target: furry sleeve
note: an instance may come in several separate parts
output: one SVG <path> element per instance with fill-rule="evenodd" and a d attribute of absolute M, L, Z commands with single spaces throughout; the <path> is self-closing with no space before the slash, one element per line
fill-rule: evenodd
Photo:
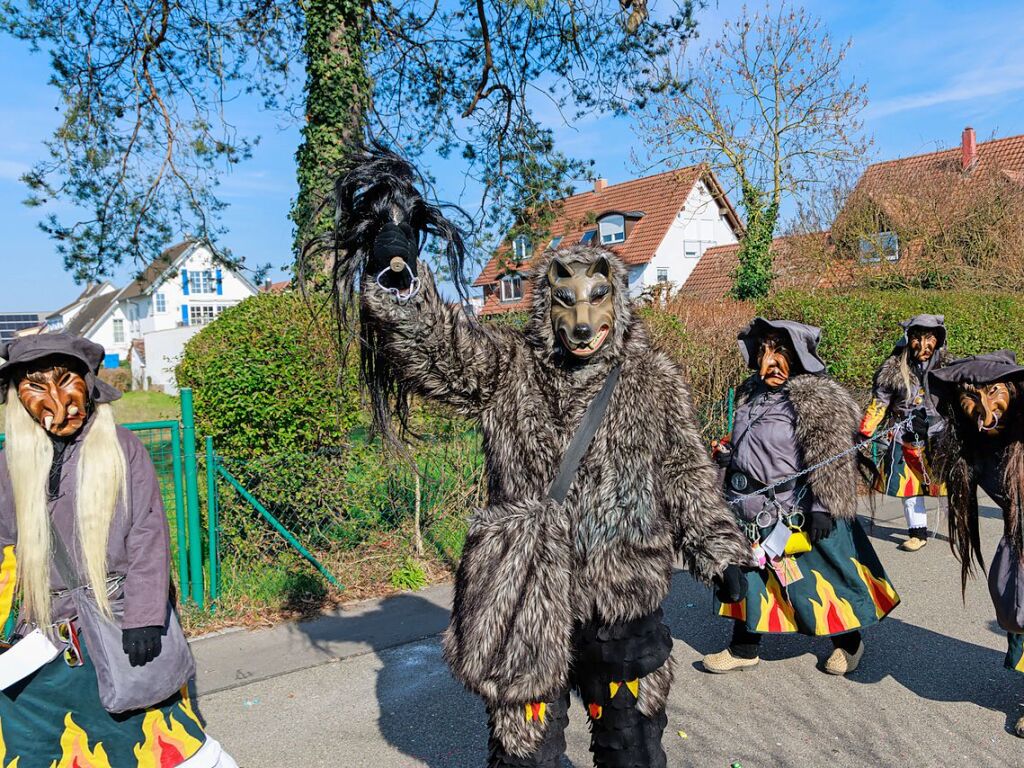
<path fill-rule="evenodd" d="M 364 320 L 375 323 L 375 330 L 383 340 L 387 355 L 397 362 L 395 367 L 406 386 L 419 395 L 446 403 L 467 416 L 477 416 L 494 393 L 501 370 L 517 340 L 510 329 L 489 327 L 467 317 L 460 307 L 447 304 L 439 295 L 431 272 L 421 263 L 420 268 L 421 290 L 413 300 L 401 305 L 372 281 L 367 281 L 361 295 Z"/>
<path fill-rule="evenodd" d="M 806 466 L 810 466 L 853 447 L 860 415 L 858 406 L 845 388 L 833 380 L 823 376 L 801 375 L 793 378 L 789 384 L 790 397 L 796 413 L 796 436 Z M 822 467 L 809 474 L 810 487 L 817 499 L 834 518 L 855 518 L 857 507 L 857 473 L 855 456 L 851 453 L 842 459 Z"/>
<path fill-rule="evenodd" d="M 694 410 L 680 370 L 660 353 L 655 359 L 655 380 L 664 400 L 658 406 L 663 421 L 664 439 L 664 455 L 660 457 L 664 506 L 672 528 L 674 545 L 688 571 L 699 580 L 708 583 L 730 564 L 750 565 L 751 546 L 738 527 L 735 516 L 724 500 L 718 471 L 712 463 L 701 439 Z"/>

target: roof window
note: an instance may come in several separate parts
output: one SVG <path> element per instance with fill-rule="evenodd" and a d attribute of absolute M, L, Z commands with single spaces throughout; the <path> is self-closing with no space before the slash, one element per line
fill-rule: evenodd
<path fill-rule="evenodd" d="M 603 217 L 599 222 L 600 241 L 602 245 L 610 245 L 623 242 L 626 238 L 625 227 L 625 219 L 623 215 L 618 214 L 614 214 Z"/>

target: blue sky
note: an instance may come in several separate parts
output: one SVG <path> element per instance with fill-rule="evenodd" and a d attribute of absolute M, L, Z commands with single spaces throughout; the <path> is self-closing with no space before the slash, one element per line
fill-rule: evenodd
<path fill-rule="evenodd" d="M 874 158 L 887 159 L 957 145 L 963 127 L 973 125 L 980 139 L 1024 133 L 1024 62 L 1018 34 L 1024 27 L 1024 4 L 1016 0 L 967 3 L 934 0 L 831 2 L 809 0 L 803 5 L 824 20 L 835 40 L 853 39 L 846 71 L 869 86 L 870 105 L 865 115 L 866 129 L 875 137 Z M 72 299 L 81 289 L 65 272 L 48 238 L 36 228 L 40 212 L 21 205 L 26 190 L 17 178 L 44 154 L 42 143 L 58 122 L 58 95 L 48 83 L 49 63 L 46 53 L 30 53 L 27 45 L 0 37 L 0 70 L 7 75 L 0 97 L 0 231 L 4 232 L 0 261 L 0 311 L 52 310 Z M 295 192 L 294 153 L 299 141 L 298 129 L 279 114 L 261 111 L 253 102 L 236 101 L 229 116 L 243 133 L 262 136 L 253 158 L 222 179 L 221 195 L 231 205 L 222 218 L 228 230 L 222 242 L 252 265 L 273 264 L 272 277 L 283 278 L 290 256 L 292 229 L 286 215 Z M 570 154 L 595 159 L 597 172 L 614 183 L 640 175 L 632 151 L 642 149 L 630 119 L 591 118 L 576 126 L 553 123 L 560 146 Z M 453 162 L 431 166 L 440 198 L 475 208 L 473 199 L 458 200 L 464 186 L 463 171 Z M 735 17 L 743 3 L 738 0 L 711 1 L 698 20 L 701 38 L 715 38 L 724 19 Z M 114 278 L 119 285 L 128 278 L 128 268 Z"/>

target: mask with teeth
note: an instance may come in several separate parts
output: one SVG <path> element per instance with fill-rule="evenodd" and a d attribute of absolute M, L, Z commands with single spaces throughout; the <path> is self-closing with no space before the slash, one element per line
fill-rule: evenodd
<path fill-rule="evenodd" d="M 586 359 L 597 353 L 613 331 L 615 320 L 613 296 L 614 287 L 611 280 L 611 266 L 606 258 L 602 257 L 590 264 L 554 257 L 551 262 L 547 275 L 551 293 L 551 305 L 550 314 L 554 333 L 558 341 L 569 354 L 577 358 Z"/>
<path fill-rule="evenodd" d="M 978 431 L 984 434 L 997 435 L 1002 432 L 1006 415 L 1016 397 L 1016 387 L 1012 384 L 1004 382 L 974 385 L 968 384 L 961 385 L 959 395 L 959 404 L 962 411 L 968 419 L 976 424 Z"/>
<path fill-rule="evenodd" d="M 54 358 L 50 357 L 32 363 L 24 371 L 17 384 L 18 397 L 28 412 L 41 424 L 49 435 L 65 438 L 72 436 L 81 429 L 87 418 L 89 401 L 87 383 L 76 362 L 67 358 Z"/>

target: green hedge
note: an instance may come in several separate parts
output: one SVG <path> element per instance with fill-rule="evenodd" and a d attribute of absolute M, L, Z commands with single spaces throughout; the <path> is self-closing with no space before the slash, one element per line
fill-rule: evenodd
<path fill-rule="evenodd" d="M 898 323 L 914 315 L 923 313 L 944 314 L 948 331 L 949 349 L 955 357 L 1007 348 L 1024 354 L 1024 299 L 1020 295 L 982 292 L 912 290 L 908 291 L 862 291 L 839 294 L 810 294 L 793 291 L 782 292 L 758 303 L 758 312 L 761 316 L 794 320 L 822 327 L 821 357 L 828 363 L 830 373 L 845 384 L 855 387 L 870 387 L 873 373 L 888 355 L 901 335 Z"/>

